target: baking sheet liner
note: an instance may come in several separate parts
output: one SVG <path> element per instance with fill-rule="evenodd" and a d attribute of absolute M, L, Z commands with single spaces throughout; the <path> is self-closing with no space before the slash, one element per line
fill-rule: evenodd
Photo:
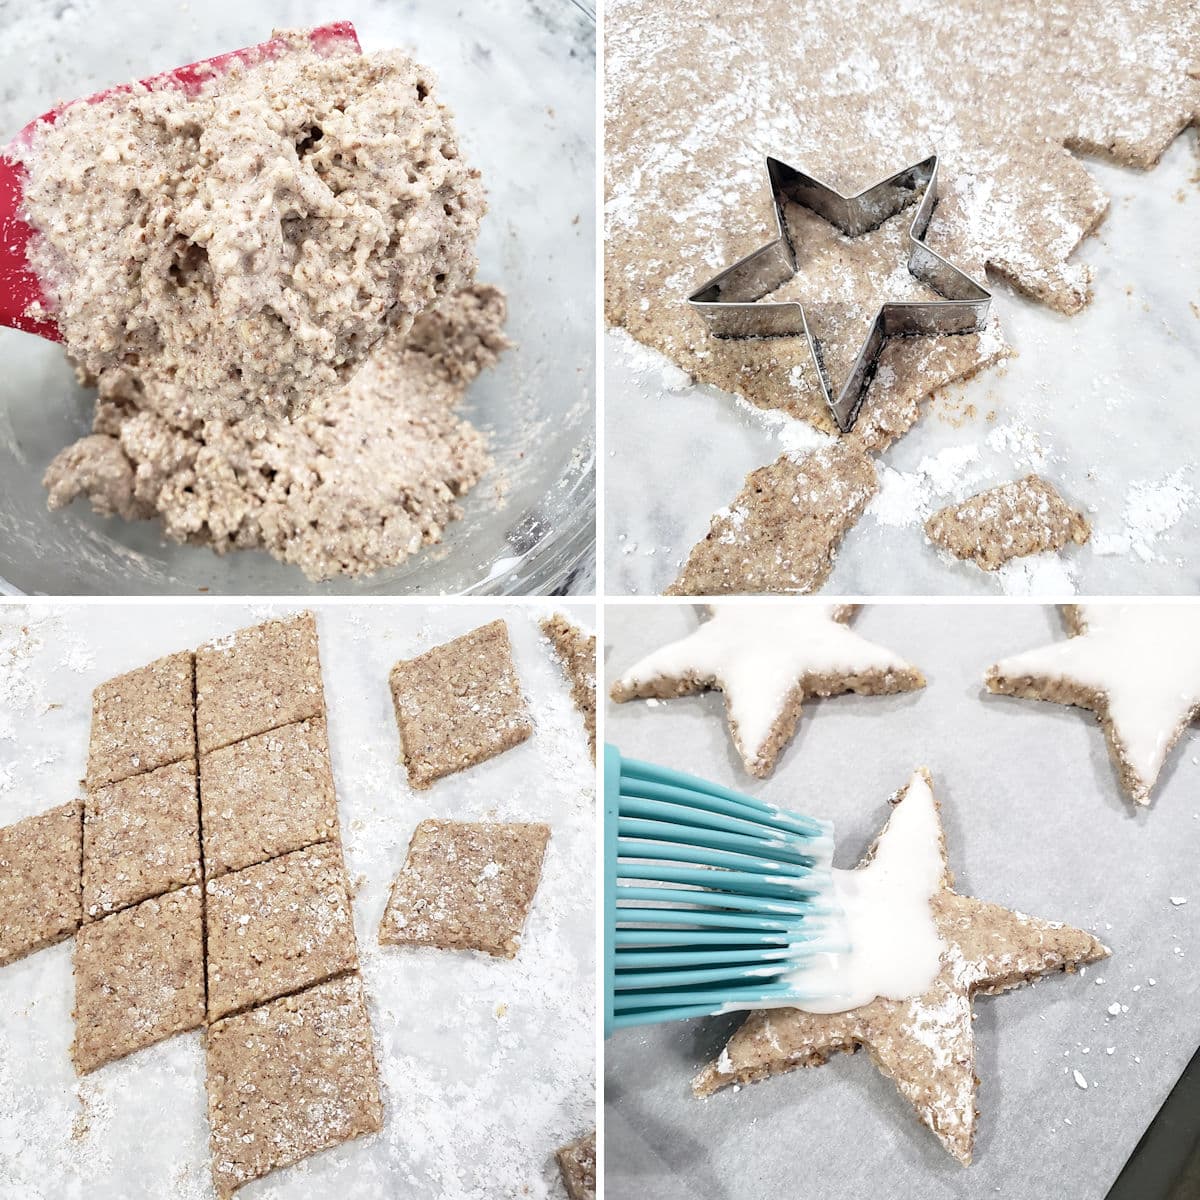
<path fill-rule="evenodd" d="M 383 1081 L 386 1125 L 381 1133 L 322 1153 L 239 1191 L 248 1200 L 338 1195 L 339 1199 L 564 1197 L 552 1151 L 594 1124 L 594 776 L 581 719 L 571 704 L 567 685 L 535 621 L 555 610 L 590 628 L 590 608 L 481 604 L 432 607 L 369 605 L 327 606 L 317 612 L 334 773 L 362 967 Z M 71 1066 L 71 941 L 0 969 L 0 1199 L 199 1200 L 212 1196 L 201 1033 L 172 1038 L 79 1080 Z M 0 606 L 0 825 L 71 800 L 84 773 L 92 687 L 115 674 L 298 606 L 161 604 Z M 434 815 L 467 819 L 545 820 L 553 827 L 543 872 L 517 959 L 378 946 L 377 931 L 388 891 L 418 820 Z M 507 619 L 519 673 L 537 726 L 532 739 L 497 758 L 415 793 L 406 783 L 386 678 L 391 664 L 499 616 Z"/>
<path fill-rule="evenodd" d="M 606 704 L 607 738 L 625 753 L 678 767 L 836 823 L 838 866 L 853 866 L 887 819 L 887 800 L 920 764 L 932 770 L 958 891 L 1093 931 L 1114 950 L 1109 961 L 975 1004 L 979 1114 L 974 1166 L 964 1169 L 951 1159 L 865 1053 L 835 1056 L 829 1063 L 696 1101 L 690 1079 L 722 1046 L 737 1017 L 622 1032 L 606 1042 L 607 1195 L 609 1200 L 787 1198 L 829 1200 L 866 1196 L 1100 1200 L 1200 1042 L 1200 886 L 1200 738 L 1189 728 L 1170 756 L 1149 811 L 1135 812 L 1121 794 L 1098 722 L 1082 710 L 985 694 L 983 672 L 998 657 L 1064 636 L 1057 610 L 1042 605 L 869 605 L 852 626 L 923 668 L 929 683 L 924 691 L 892 697 L 840 697 L 806 704 L 796 738 L 782 752 L 771 779 L 758 783 L 744 772 L 728 737 L 720 693 L 653 703 Z M 646 652 L 696 626 L 690 605 L 607 605 L 604 672 L 610 680 Z"/>

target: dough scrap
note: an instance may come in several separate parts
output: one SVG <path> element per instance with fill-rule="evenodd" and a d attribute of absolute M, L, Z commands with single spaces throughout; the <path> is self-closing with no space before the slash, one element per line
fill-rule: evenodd
<path fill-rule="evenodd" d="M 90 921 L 186 885 L 201 882 L 199 806 L 195 760 L 188 759 L 87 791 L 83 835 L 83 919 Z"/>
<path fill-rule="evenodd" d="M 560 614 L 540 621 L 541 630 L 549 640 L 571 687 L 572 700 L 584 719 L 591 757 L 594 763 L 596 752 L 596 640 L 594 635 L 588 635 Z"/>
<path fill-rule="evenodd" d="M 729 1085 L 750 1083 L 799 1068 L 821 1066 L 836 1052 L 864 1049 L 881 1072 L 893 1080 L 922 1121 L 961 1164 L 970 1165 L 975 1135 L 977 1086 L 972 1006 L 976 994 L 998 994 L 1058 971 L 1074 972 L 1078 966 L 1109 957 L 1110 950 L 1085 931 L 1032 917 L 953 892 L 953 878 L 947 863 L 940 889 L 929 900 L 944 949 L 938 975 L 923 995 L 902 1001 L 879 998 L 846 1013 L 818 1014 L 784 1008 L 755 1011 L 734 1033 L 719 1057 L 702 1070 L 692 1085 L 696 1096 L 707 1096 Z M 892 803 L 897 805 L 916 801 L 915 783 L 933 784 L 923 768 Z M 889 832 L 886 825 L 860 865 L 867 865 Z M 940 851 L 946 863 L 945 839 L 938 820 Z"/>
<path fill-rule="evenodd" d="M 57 509 L 84 495 L 98 513 L 133 519 L 159 518 L 164 534 L 173 541 L 204 545 L 221 554 L 237 549 L 264 549 L 283 563 L 297 566 L 312 580 L 365 575 L 401 563 L 423 546 L 440 541 L 445 525 L 462 515 L 459 503 L 490 465 L 483 435 L 454 413 L 472 379 L 494 364 L 509 344 L 502 331 L 507 311 L 503 295 L 496 287 L 476 286 L 457 293 L 438 309 L 420 315 L 406 338 L 397 332 L 384 339 L 358 373 L 344 386 L 315 400 L 308 413 L 288 423 L 265 423 L 257 418 L 231 422 L 202 419 L 182 388 L 143 380 L 128 368 L 103 372 L 92 434 L 61 451 L 44 474 L 50 508 Z"/>
<path fill-rule="evenodd" d="M 556 1152 L 556 1158 L 569 1200 L 596 1200 L 596 1130 L 559 1148 Z"/>
<path fill-rule="evenodd" d="M 799 459 L 785 452 L 772 464 L 751 472 L 730 506 L 715 513 L 705 539 L 695 545 L 675 582 L 667 590 L 667 595 L 714 595 L 732 593 L 810 593 L 819 590 L 832 569 L 837 549 L 846 531 L 855 523 L 879 486 L 873 458 L 849 440 L 813 451 Z"/>
<path fill-rule="evenodd" d="M 187 390 L 196 413 L 226 419 L 298 416 L 325 392 L 346 382 L 388 329 L 406 333 L 418 313 L 470 283 L 476 267 L 474 246 L 485 205 L 478 174 L 460 156 L 449 112 L 437 101 L 432 75 L 398 49 L 364 56 L 345 46 L 319 54 L 303 30 L 277 34 L 289 50 L 248 70 L 240 64 L 209 79 L 198 91 L 137 85 L 94 103 L 73 102 L 51 124 L 39 123 L 21 155 L 29 173 L 22 213 L 36 232 L 28 252 L 71 353 L 93 373 L 124 365 Z"/>
<path fill-rule="evenodd" d="M 924 526 L 929 539 L 960 559 L 970 559 L 983 570 L 994 571 L 1012 558 L 1060 549 L 1069 541 L 1084 545 L 1091 536 L 1090 525 L 1082 513 L 1071 508 L 1051 484 L 1032 473 L 1020 480 L 1010 482 L 977 494 L 957 505 L 948 506 L 933 514 Z"/>
<path fill-rule="evenodd" d="M 1076 312 L 1088 301 L 1089 270 L 1069 257 L 1107 210 L 1107 196 L 1064 147 L 1147 168 L 1200 112 L 1193 8 L 1187 0 L 1147 7 L 1129 0 L 1077 0 L 1057 7 L 1024 0 L 999 5 L 977 0 L 949 8 L 938 0 L 913 0 L 899 22 L 891 9 L 863 0 L 779 0 L 768 23 L 753 0 L 702 0 L 684 16 L 666 0 L 615 0 L 606 11 L 606 312 L 608 321 L 665 355 L 695 378 L 833 430 L 801 340 L 715 341 L 685 304 L 686 294 L 711 274 L 765 243 L 774 225 L 763 159 L 770 152 L 850 193 L 925 157 L 935 147 L 940 154 L 941 196 L 927 234 L 932 247 L 980 278 L 985 268 L 1060 312 Z M 907 288 L 905 264 L 892 256 L 882 278 L 870 246 L 842 238 L 818 220 L 802 230 L 802 270 L 795 284 L 834 343 L 862 337 L 862 317 L 893 283 Z M 896 341 L 863 407 L 865 427 L 902 392 L 923 394 L 974 371 L 1003 344 L 994 325 L 982 335 Z M 879 450 L 917 417 L 914 403 L 873 440 Z M 879 231 L 881 244 L 910 221 L 910 211 Z M 841 307 L 824 305 L 826 291 Z"/>

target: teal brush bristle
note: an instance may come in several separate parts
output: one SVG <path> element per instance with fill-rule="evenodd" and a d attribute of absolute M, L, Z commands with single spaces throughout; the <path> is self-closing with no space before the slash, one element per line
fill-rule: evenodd
<path fill-rule="evenodd" d="M 668 769 L 624 757 L 610 745 L 605 752 L 606 925 L 605 929 L 606 1033 L 625 1027 L 821 997 L 806 995 L 793 976 L 817 955 L 843 951 L 840 916 L 832 899 L 832 829 L 829 824 L 785 811 L 717 785 Z"/>

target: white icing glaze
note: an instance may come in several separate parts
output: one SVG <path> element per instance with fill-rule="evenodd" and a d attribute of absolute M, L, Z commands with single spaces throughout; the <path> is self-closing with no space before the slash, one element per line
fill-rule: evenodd
<path fill-rule="evenodd" d="M 1119 749 L 1147 789 L 1154 783 L 1181 727 L 1200 704 L 1200 612 L 1193 605 L 1175 604 L 1130 605 L 1091 604 L 1080 606 L 1087 631 L 1081 635 L 1001 660 L 994 669 L 1002 674 L 1061 678 L 1104 692 Z"/>
<path fill-rule="evenodd" d="M 654 651 L 624 673 L 619 684 L 631 687 L 659 676 L 676 677 L 690 674 L 717 679 L 727 699 L 731 721 L 736 724 L 746 755 L 756 759 L 769 739 L 772 728 L 802 676 L 812 673 L 833 674 L 910 669 L 910 665 L 896 654 L 857 635 L 835 616 L 842 605 L 785 604 L 726 604 L 710 606 L 711 617 L 690 635 Z"/>
<path fill-rule="evenodd" d="M 836 1013 L 858 1008 L 879 997 L 901 1000 L 924 994 L 937 976 L 946 947 L 934 922 L 930 899 L 939 889 L 945 868 L 941 846 L 940 826 L 931 790 L 924 775 L 916 771 L 878 840 L 874 856 L 868 864 L 853 870 L 833 870 L 833 893 L 844 912 L 848 952 L 816 955 L 809 966 L 791 972 L 786 980 L 802 995 L 817 995 L 821 999 L 780 1000 L 769 1007 L 792 1007 L 815 1013 Z"/>

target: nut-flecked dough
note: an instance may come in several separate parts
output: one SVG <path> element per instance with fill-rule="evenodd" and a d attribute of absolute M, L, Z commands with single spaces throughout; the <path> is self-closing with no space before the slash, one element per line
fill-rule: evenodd
<path fill-rule="evenodd" d="M 201 881 L 200 830 L 195 761 L 187 759 L 89 791 L 85 804 L 83 859 L 83 908 L 85 920 L 91 921 L 154 896 Z"/>
<path fill-rule="evenodd" d="M 370 1021 L 360 978 L 353 974 L 213 1024 L 206 1036 L 208 1106 L 214 1183 L 218 1196 L 225 1200 L 243 1184 L 321 1150 L 383 1128 L 383 1110 Z"/>
<path fill-rule="evenodd" d="M 213 1021 L 358 968 L 357 951 L 347 881 L 338 845 L 316 846 L 206 881 L 206 947 L 209 1021 Z"/>
<path fill-rule="evenodd" d="M 867 0 L 775 0 L 769 22 L 749 0 L 698 0 L 684 12 L 671 0 L 611 0 L 605 23 L 605 319 L 697 380 L 835 433 L 805 338 L 717 339 L 686 303 L 693 289 L 770 240 L 777 226 L 763 155 L 773 154 L 850 195 L 938 151 L 939 196 L 926 236 L 931 247 L 979 280 L 996 276 L 1057 311 L 1075 314 L 1089 301 L 1091 269 L 1071 255 L 1104 218 L 1109 197 L 1069 150 L 1148 168 L 1200 111 L 1192 0 L 1066 0 L 1062 3 L 910 0 L 899 22 L 894 7 Z M 913 218 L 910 209 L 863 238 L 848 239 L 810 211 L 788 204 L 785 216 L 801 262 L 798 274 L 769 298 L 799 301 L 839 379 L 882 300 L 914 298 L 901 237 Z M 843 439 L 878 454 L 915 424 L 929 395 L 947 383 L 965 380 L 1010 353 L 994 311 L 982 332 L 958 336 L 895 338 L 886 344 L 854 430 Z M 755 578 L 737 579 L 738 560 L 720 570 L 721 591 L 764 591 Z M 734 537 L 720 512 L 713 524 Z M 862 514 L 848 512 L 843 531 Z"/>
<path fill-rule="evenodd" d="M 200 761 L 205 871 L 209 879 L 322 842 L 338 839 L 338 815 L 325 721 L 316 718 L 277 728 L 204 755 Z"/>
<path fill-rule="evenodd" d="M 160 659 L 102 683 L 94 690 L 87 770 L 87 787 L 93 789 L 194 756 L 196 745 L 193 707 L 194 663 L 191 652 L 180 652 Z"/>
<path fill-rule="evenodd" d="M 686 304 L 687 294 L 716 271 L 767 242 L 775 226 L 763 155 L 771 152 L 849 194 L 939 151 L 940 196 L 927 236 L 934 249 L 980 279 L 986 269 L 1059 312 L 1077 312 L 1088 300 L 1090 269 L 1071 255 L 1102 218 L 1109 202 L 1102 188 L 1065 148 L 1148 168 L 1200 109 L 1192 5 L 1178 0 L 1148 6 L 1131 0 L 1076 0 L 1048 6 L 1039 0 L 976 0 L 949 8 L 940 0 L 910 0 L 899 22 L 894 8 L 867 0 L 775 0 L 770 22 L 747 0 L 698 0 L 683 13 L 671 0 L 614 0 L 605 11 L 606 219 L 605 298 L 607 321 L 661 352 L 697 379 L 829 429 L 833 428 L 803 339 L 714 340 Z M 878 259 L 798 209 L 802 271 L 795 283 L 826 343 L 860 340 L 882 293 L 911 286 L 903 256 Z M 913 424 L 923 397 L 1003 352 L 997 320 L 978 336 L 897 339 L 888 346 L 852 437 L 878 451 Z M 908 226 L 909 211 L 878 233 L 881 246 Z"/>
<path fill-rule="evenodd" d="M 925 531 L 930 540 L 959 558 L 972 560 L 983 570 L 994 571 L 1013 558 L 1061 548 L 1070 540 L 1084 545 L 1090 537 L 1090 526 L 1083 514 L 1071 508 L 1053 486 L 1032 473 L 1020 480 L 1010 482 L 977 494 L 959 504 L 942 508 L 926 522 Z"/>
<path fill-rule="evenodd" d="M 864 1005 L 841 1013 L 818 1014 L 785 1007 L 752 1012 L 734 1033 L 719 1057 L 703 1069 L 692 1084 L 696 1096 L 707 1096 L 730 1085 L 751 1083 L 793 1070 L 821 1066 L 835 1054 L 864 1048 L 879 1070 L 893 1082 L 950 1154 L 965 1166 L 971 1162 L 977 1121 L 973 997 L 999 994 L 1055 972 L 1074 972 L 1079 966 L 1106 958 L 1111 952 L 1087 931 L 1033 917 L 954 892 L 939 820 L 937 833 L 944 869 L 940 885 L 929 901 L 943 948 L 938 972 L 924 993 L 901 1001 L 878 997 Z M 888 832 L 887 825 L 859 867 L 868 865 Z M 912 783 L 892 803 L 906 804 Z M 922 769 L 917 777 L 932 786 L 928 772 Z"/>
<path fill-rule="evenodd" d="M 98 513 L 130 519 L 158 519 L 170 540 L 208 546 L 219 554 L 238 549 L 262 549 L 316 580 L 339 575 L 360 576 L 400 563 L 425 545 L 439 541 L 446 525 L 461 515 L 460 501 L 490 465 L 483 435 L 455 413 L 470 382 L 506 349 L 504 296 L 497 288 L 478 286 L 463 290 L 435 310 L 421 314 L 406 337 L 396 331 L 380 343 L 360 371 L 343 386 L 316 399 L 307 413 L 289 423 L 204 420 L 184 388 L 145 379 L 128 368 L 103 372 L 92 432 L 58 453 L 44 476 L 52 510 L 84 495 Z"/>
<path fill-rule="evenodd" d="M 500 958 L 517 956 L 522 930 L 539 881 L 550 830 L 544 823 L 478 823 L 430 819 L 420 822 L 413 834 L 404 866 L 395 880 L 381 924 L 379 938 L 381 944 L 429 946 L 441 949 L 478 950 Z"/>
<path fill-rule="evenodd" d="M 203 1025 L 205 1017 L 205 1000 L 201 892 L 193 885 L 83 926 L 75 941 L 76 1031 L 71 1055 L 81 1075 L 168 1037 Z"/>
<path fill-rule="evenodd" d="M 307 410 L 314 398 L 347 381 L 388 329 L 407 332 L 418 313 L 471 282 L 476 265 L 474 246 L 485 205 L 478 174 L 460 159 L 450 115 L 436 98 L 431 74 L 398 49 L 364 56 L 345 47 L 319 54 L 304 30 L 278 34 L 289 50 L 273 60 L 216 74 L 196 91 L 138 85 L 97 102 L 68 105 L 54 124 L 40 123 L 21 153 L 29 171 L 23 214 L 36 231 L 28 252 L 71 353 L 93 373 L 119 366 L 134 366 L 147 379 L 169 380 L 188 391 L 195 411 L 210 417 L 291 416 Z"/>
<path fill-rule="evenodd" d="M 785 453 L 774 463 L 751 472 L 731 506 L 714 514 L 708 535 L 692 549 L 676 581 L 666 590 L 669 595 L 713 595 L 733 593 L 812 593 L 819 589 L 830 573 L 843 535 L 857 520 L 879 486 L 873 459 L 850 441 L 817 450 L 797 460 Z"/>
<path fill-rule="evenodd" d="M 541 620 L 540 627 L 553 646 L 554 651 L 571 686 L 572 701 L 584 719 L 591 757 L 595 762 L 596 748 L 596 640 L 594 635 L 589 635 L 560 614 Z"/>
<path fill-rule="evenodd" d="M 445 776 L 479 764 L 525 741 L 534 731 L 516 669 L 505 622 L 497 619 L 415 657 L 395 663 L 389 678 L 402 753 L 411 787 L 423 789 Z"/>
<path fill-rule="evenodd" d="M 318 633 L 314 613 L 306 611 L 285 619 L 268 620 L 206 643 L 196 650 L 196 700 L 195 723 L 201 755 L 278 727 L 324 715 L 324 696 L 319 655 Z"/>

